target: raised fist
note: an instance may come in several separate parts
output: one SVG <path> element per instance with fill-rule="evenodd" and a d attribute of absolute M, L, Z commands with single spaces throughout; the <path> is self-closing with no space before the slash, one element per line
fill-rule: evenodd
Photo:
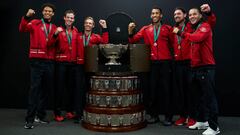
<path fill-rule="evenodd" d="M 136 26 L 137 25 L 133 22 L 132 22 L 130 23 L 129 23 L 128 27 L 128 31 L 129 35 L 134 33 L 133 32 L 133 31 Z"/>
<path fill-rule="evenodd" d="M 210 6 L 208 4 L 204 4 L 200 6 L 201 12 L 205 13 L 209 13 L 211 10 Z"/>
<path fill-rule="evenodd" d="M 101 19 L 99 20 L 99 24 L 100 24 L 102 28 L 107 28 L 107 25 L 105 20 Z"/>
<path fill-rule="evenodd" d="M 56 32 L 55 30 L 55 35 L 56 35 L 63 31 L 64 30 L 60 27 L 57 27 Z"/>
<path fill-rule="evenodd" d="M 36 12 L 32 9 L 29 9 L 26 15 L 28 17 L 32 17 L 35 13 Z"/>

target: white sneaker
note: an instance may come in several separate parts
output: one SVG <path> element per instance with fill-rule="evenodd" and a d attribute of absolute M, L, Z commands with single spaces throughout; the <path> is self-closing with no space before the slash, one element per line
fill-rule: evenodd
<path fill-rule="evenodd" d="M 197 129 L 198 130 L 203 129 L 207 129 L 209 125 L 208 122 L 197 122 L 193 125 L 188 127 L 190 129 Z"/>
<path fill-rule="evenodd" d="M 49 123 L 49 121 L 44 119 L 40 119 L 36 116 L 34 120 L 34 122 L 44 124 Z"/>
<path fill-rule="evenodd" d="M 213 128 L 208 127 L 207 130 L 206 130 L 201 134 L 204 135 L 216 135 L 220 133 L 220 131 L 218 127 L 216 130 L 211 129 Z"/>

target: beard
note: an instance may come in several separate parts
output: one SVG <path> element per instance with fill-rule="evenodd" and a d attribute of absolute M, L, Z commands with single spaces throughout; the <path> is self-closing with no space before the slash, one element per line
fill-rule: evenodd
<path fill-rule="evenodd" d="M 184 23 L 184 19 L 183 19 L 180 21 L 176 22 L 176 26 L 179 26 L 183 21 Z"/>

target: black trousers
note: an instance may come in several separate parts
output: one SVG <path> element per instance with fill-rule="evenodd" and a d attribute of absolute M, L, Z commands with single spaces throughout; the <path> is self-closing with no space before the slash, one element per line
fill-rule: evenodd
<path fill-rule="evenodd" d="M 192 102 L 190 101 L 191 91 L 190 93 L 191 79 L 191 69 L 190 60 L 186 60 L 182 61 L 175 61 L 175 65 L 174 70 L 175 68 L 174 76 L 175 82 L 174 91 L 176 99 L 174 104 L 177 109 L 177 112 L 181 115 L 179 116 L 183 117 L 187 118 L 188 116 L 191 117 L 189 113 L 190 111 L 190 107 Z"/>
<path fill-rule="evenodd" d="M 172 117 L 171 96 L 171 86 L 170 88 L 171 82 L 171 77 L 172 65 L 172 61 L 168 60 L 164 61 L 152 61 L 151 65 L 150 78 L 150 102 L 150 115 L 156 116 L 160 114 L 162 112 L 165 116 L 167 118 Z"/>
<path fill-rule="evenodd" d="M 197 89 L 198 91 L 198 95 L 193 98 L 197 99 L 196 102 L 195 109 L 192 110 L 196 112 L 194 112 L 197 120 L 198 121 L 202 122 L 207 121 L 209 122 L 209 126 L 213 129 L 217 129 L 218 125 L 218 105 L 216 96 L 215 92 L 215 69 L 213 68 L 200 68 L 192 71 L 194 72 L 192 74 L 193 80 L 192 84 L 196 91 Z"/>
<path fill-rule="evenodd" d="M 43 119 L 46 115 L 46 109 L 48 96 L 48 92 L 53 91 L 54 89 L 54 62 L 49 60 L 39 59 L 30 59 L 30 64 L 31 84 L 28 97 L 28 107 L 27 114 L 26 118 L 25 118 L 27 122 L 32 122 L 34 121 L 34 117 L 37 116 L 41 119 Z"/>
<path fill-rule="evenodd" d="M 150 79 L 149 72 L 139 72 L 141 73 L 137 73 L 133 74 L 138 76 L 139 83 L 140 82 L 138 86 L 138 88 L 143 94 L 143 103 L 147 114 L 149 114 L 150 110 L 151 110 L 149 104 L 150 106 L 149 102 L 151 98 L 150 93 Z"/>
<path fill-rule="evenodd" d="M 76 88 L 74 90 L 74 108 L 76 112 L 76 116 L 80 118 L 83 114 L 83 110 L 86 103 L 86 78 L 84 70 L 84 66 L 83 64 L 79 64 L 78 66 L 77 64 L 76 71 L 76 86 L 75 84 Z"/>
<path fill-rule="evenodd" d="M 72 63 L 64 62 L 56 62 L 56 73 L 55 75 L 56 83 L 54 95 L 55 98 L 54 103 L 54 114 L 57 115 L 61 115 L 61 110 L 66 110 L 66 112 L 73 112 L 74 110 L 74 91 L 76 83 L 76 64 Z"/>

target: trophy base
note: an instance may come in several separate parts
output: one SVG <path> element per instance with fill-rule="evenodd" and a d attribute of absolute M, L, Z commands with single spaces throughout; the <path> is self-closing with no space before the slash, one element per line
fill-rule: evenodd
<path fill-rule="evenodd" d="M 123 126 L 115 126 L 117 127 L 110 126 L 106 126 L 94 125 L 87 123 L 83 121 L 82 124 L 83 127 L 89 130 L 101 132 L 124 132 L 135 131 L 146 127 L 147 126 L 146 122 L 142 122 L 135 125 Z"/>

